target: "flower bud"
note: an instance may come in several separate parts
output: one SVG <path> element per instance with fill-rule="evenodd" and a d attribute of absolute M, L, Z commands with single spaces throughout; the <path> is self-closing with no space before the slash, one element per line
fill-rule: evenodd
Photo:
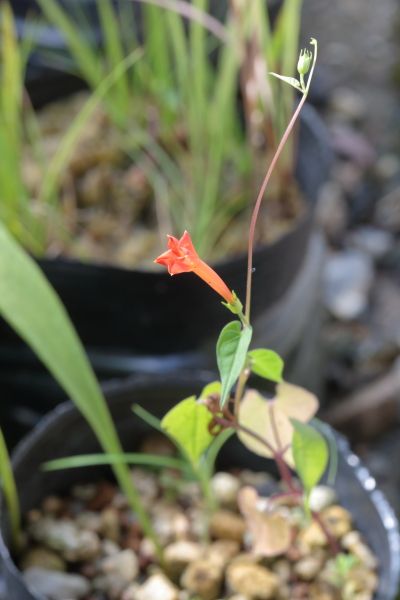
<path fill-rule="evenodd" d="M 297 66 L 298 73 L 303 76 L 307 74 L 311 66 L 313 56 L 311 51 L 310 51 L 306 49 L 305 50 L 301 50 Z"/>

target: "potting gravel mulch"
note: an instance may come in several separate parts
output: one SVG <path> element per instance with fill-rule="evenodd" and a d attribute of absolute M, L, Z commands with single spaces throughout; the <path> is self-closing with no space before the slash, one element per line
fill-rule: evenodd
<path fill-rule="evenodd" d="M 18 561 L 25 581 L 31 590 L 55 600 L 218 600 L 338 600 L 343 599 L 372 600 L 377 581 L 378 562 L 352 523 L 352 516 L 338 504 L 333 489 L 321 486 L 315 489 L 310 500 L 312 510 L 317 510 L 330 538 L 324 532 L 318 522 L 310 519 L 300 505 L 282 494 L 282 487 L 267 474 L 241 470 L 237 473 L 217 472 L 211 480 L 212 495 L 219 508 L 209 514 L 196 482 L 183 479 L 180 473 L 165 470 L 160 474 L 134 467 L 132 476 L 151 515 L 153 525 L 164 548 L 164 568 L 159 567 L 152 542 L 142 535 L 140 527 L 125 498 L 112 483 L 105 481 L 74 486 L 65 496 L 47 496 L 37 509 L 31 510 L 26 517 L 24 547 Z M 263 521 L 273 511 L 276 534 L 271 529 L 262 537 Z M 244 499 L 237 501 L 243 491 L 256 499 L 256 508 L 245 507 Z M 291 526 L 282 529 L 281 520 Z"/>

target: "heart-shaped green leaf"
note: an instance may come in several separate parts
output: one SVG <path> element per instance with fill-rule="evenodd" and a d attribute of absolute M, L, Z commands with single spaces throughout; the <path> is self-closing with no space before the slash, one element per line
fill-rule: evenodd
<path fill-rule="evenodd" d="M 296 471 L 302 482 L 307 495 L 311 492 L 312 488 L 318 484 L 327 467 L 329 455 L 328 446 L 326 441 L 322 435 L 313 427 L 308 424 L 302 423 L 296 419 L 292 419 L 292 423 L 294 428 L 294 433 L 292 443 L 292 450 Z"/>
<path fill-rule="evenodd" d="M 222 385 L 220 403 L 222 408 L 223 407 L 233 386 L 236 382 L 244 365 L 246 358 L 252 335 L 252 329 L 249 325 L 242 329 L 241 325 L 239 321 L 234 321 L 227 324 L 222 330 L 217 343 L 217 362 L 220 373 L 221 381 Z"/>
<path fill-rule="evenodd" d="M 178 445 L 196 466 L 200 458 L 211 443 L 214 438 L 210 433 L 208 429 L 212 416 L 204 404 L 197 402 L 195 395 L 180 402 L 165 415 L 161 423 L 163 429 Z"/>
<path fill-rule="evenodd" d="M 250 360 L 250 367 L 253 373 L 264 378 L 278 383 L 282 381 L 282 374 L 284 366 L 284 363 L 281 357 L 274 351 L 267 349 L 256 349 L 249 352 L 248 356 Z"/>

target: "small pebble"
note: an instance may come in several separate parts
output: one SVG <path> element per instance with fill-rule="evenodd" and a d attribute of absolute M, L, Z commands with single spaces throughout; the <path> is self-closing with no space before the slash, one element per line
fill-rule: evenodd
<path fill-rule="evenodd" d="M 314 511 L 319 512 L 325 508 L 333 504 L 337 501 L 337 497 L 336 493 L 334 489 L 330 487 L 321 485 L 313 488 L 310 495 L 309 502 L 310 509 Z"/>
<path fill-rule="evenodd" d="M 189 564 L 200 559 L 203 554 L 203 548 L 196 542 L 182 540 L 171 544 L 165 548 L 164 555 L 166 571 L 173 581 L 177 581 Z"/>
<path fill-rule="evenodd" d="M 240 483 L 237 477 L 225 472 L 218 472 L 211 478 L 211 487 L 216 500 L 219 505 L 230 508 L 235 508 L 237 504 L 237 497 L 240 487 Z"/>
<path fill-rule="evenodd" d="M 400 186 L 397 186 L 382 197 L 377 201 L 375 211 L 375 222 L 380 226 L 394 233 L 398 233 L 400 230 Z"/>
<path fill-rule="evenodd" d="M 118 511 L 113 507 L 109 507 L 104 509 L 101 513 L 100 518 L 100 525 L 99 530 L 102 535 L 106 538 L 114 542 L 118 542 L 120 535 L 120 516 Z"/>
<path fill-rule="evenodd" d="M 104 557 L 113 556 L 119 553 L 120 551 L 120 547 L 116 543 L 111 540 L 107 539 L 101 541 L 101 552 Z"/>
<path fill-rule="evenodd" d="M 101 523 L 101 518 L 98 512 L 91 511 L 87 511 L 79 513 L 75 519 L 75 523 L 82 529 L 85 529 L 96 533 L 100 533 Z"/>
<path fill-rule="evenodd" d="M 42 504 L 42 509 L 45 514 L 55 515 L 59 515 L 65 508 L 65 503 L 62 499 L 57 496 L 49 496 L 45 498 Z"/>
<path fill-rule="evenodd" d="M 319 193 L 317 206 L 316 217 L 318 224 L 322 227 L 330 241 L 337 241 L 343 234 L 346 228 L 348 219 L 348 211 L 344 193 L 340 185 L 334 181 L 328 181 L 322 188 Z"/>
<path fill-rule="evenodd" d="M 385 154 L 379 157 L 375 165 L 375 171 L 378 176 L 383 180 L 389 180 L 400 173 L 400 160 L 397 154 Z"/>
<path fill-rule="evenodd" d="M 333 505 L 328 507 L 321 512 L 321 517 L 327 527 L 332 535 L 339 539 L 341 538 L 351 530 L 351 523 L 352 519 L 350 513 L 344 508 L 338 505 Z"/>
<path fill-rule="evenodd" d="M 323 285 L 325 305 L 335 317 L 341 320 L 352 320 L 361 316 L 368 306 L 369 294 L 372 285 L 374 274 L 372 259 L 367 255 L 357 250 L 346 250 L 341 252 L 337 252 L 331 255 L 326 261 L 323 279 Z"/>
<path fill-rule="evenodd" d="M 375 260 L 383 258 L 391 249 L 394 243 L 393 235 L 389 232 L 375 227 L 365 225 L 367 226 L 359 227 L 348 235 L 348 241 L 351 246 L 371 256 Z"/>
<path fill-rule="evenodd" d="M 241 594 L 250 600 L 269 600 L 274 598 L 279 586 L 279 579 L 276 574 L 261 565 L 251 564 L 236 564 L 231 565 L 227 568 L 226 577 L 227 585 L 231 592 Z"/>
<path fill-rule="evenodd" d="M 323 548 L 327 546 L 327 540 L 325 535 L 320 526 L 313 520 L 310 524 L 300 531 L 297 540 L 297 545 L 302 555 L 308 554 L 312 552 L 315 548 Z"/>
<path fill-rule="evenodd" d="M 49 517 L 45 517 L 32 524 L 29 529 L 30 533 L 35 540 L 44 544 L 53 550 L 58 551 L 64 559 L 72 562 L 90 560 L 99 555 L 101 547 L 100 541 L 97 535 L 93 532 L 86 530 L 82 530 L 72 521 L 64 519 L 58 520 Z"/>
<path fill-rule="evenodd" d="M 323 553 L 316 553 L 305 557 L 296 562 L 294 566 L 294 573 L 301 579 L 307 581 L 312 581 L 317 575 L 320 571 L 324 563 L 325 557 Z"/>
<path fill-rule="evenodd" d="M 189 529 L 189 521 L 187 517 L 176 505 L 165 504 L 157 503 L 153 518 L 153 526 L 161 541 L 165 544 L 167 544 L 178 539 L 181 539 L 187 536 Z"/>
<path fill-rule="evenodd" d="M 129 548 L 118 553 L 103 559 L 101 563 L 101 571 L 105 574 L 115 575 L 127 583 L 131 582 L 136 578 L 139 573 L 139 567 L 138 560 L 134 552 Z"/>
<path fill-rule="evenodd" d="M 36 567 L 31 567 L 22 574 L 26 585 L 37 593 L 51 600 L 78 600 L 88 594 L 90 590 L 90 585 L 87 579 L 79 575 L 48 570 Z"/>
<path fill-rule="evenodd" d="M 243 538 L 246 528 L 244 519 L 235 513 L 227 510 L 218 510 L 212 516 L 210 522 L 210 535 L 214 538 L 232 540 L 241 544 L 243 542 Z"/>
<path fill-rule="evenodd" d="M 375 570 L 378 566 L 378 562 L 376 558 L 369 548 L 362 540 L 360 533 L 357 531 L 351 531 L 344 535 L 341 541 L 342 545 L 346 549 L 359 559 L 362 565 L 371 570 Z"/>
<path fill-rule="evenodd" d="M 152 575 L 136 590 L 132 600 L 179 600 L 179 589 L 171 583 L 162 573 L 157 573 Z"/>
<path fill-rule="evenodd" d="M 94 484 L 87 484 L 83 485 L 76 485 L 72 487 L 71 492 L 72 497 L 79 500 L 86 502 L 91 500 L 95 497 L 97 490 L 97 486 Z"/>
<path fill-rule="evenodd" d="M 38 546 L 39 547 L 30 548 L 22 557 L 20 565 L 22 570 L 24 571 L 32 567 L 36 567 L 46 569 L 53 571 L 60 571 L 62 572 L 66 570 L 66 563 L 57 553 L 44 547 Z"/>
<path fill-rule="evenodd" d="M 107 600 L 120 600 L 121 595 L 124 590 L 127 586 L 127 583 L 125 579 L 114 573 L 109 573 L 105 574 L 98 575 L 94 577 L 91 583 L 94 590 L 103 594 Z"/>
<path fill-rule="evenodd" d="M 205 556 L 208 560 L 214 564 L 218 564 L 221 568 L 225 568 L 228 563 L 235 557 L 239 554 L 240 550 L 240 546 L 238 542 L 231 540 L 219 540 L 212 543 L 206 548 L 206 552 Z"/>
<path fill-rule="evenodd" d="M 203 600 L 218 600 L 222 584 L 223 574 L 221 568 L 207 560 L 199 560 L 190 564 L 184 572 L 181 579 L 181 585 L 192 594 Z"/>

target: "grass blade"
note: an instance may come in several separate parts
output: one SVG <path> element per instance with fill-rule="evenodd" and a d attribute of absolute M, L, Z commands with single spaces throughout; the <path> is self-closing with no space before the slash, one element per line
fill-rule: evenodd
<path fill-rule="evenodd" d="M 108 69 L 111 70 L 123 61 L 125 54 L 121 36 L 120 28 L 116 10 L 110 0 L 97 0 L 97 6 L 101 27 L 105 55 Z M 129 90 L 129 80 L 127 71 L 125 71 L 118 80 L 115 85 L 115 104 L 117 109 L 115 115 L 121 127 L 126 123 L 126 116 L 130 110 L 130 106 L 131 100 Z"/>
<path fill-rule="evenodd" d="M 19 544 L 21 527 L 21 522 L 19 500 L 10 459 L 3 434 L 0 428 L 0 481 L 1 487 L 9 513 L 12 539 L 13 546 L 16 548 Z"/>
<path fill-rule="evenodd" d="M 179 459 L 166 456 L 138 453 L 124 453 L 122 454 L 97 454 L 79 455 L 48 461 L 43 466 L 43 470 L 48 471 L 75 468 L 121 464 L 128 464 L 141 465 L 162 468 L 169 468 L 183 470 L 187 469 L 186 463 Z"/>
<path fill-rule="evenodd" d="M 39 196 L 39 201 L 45 203 L 54 202 L 60 177 L 65 169 L 68 162 L 78 141 L 84 127 L 100 103 L 111 88 L 128 69 L 140 59 L 142 55 L 141 49 L 136 49 L 114 68 L 109 75 L 105 77 L 87 101 L 79 113 L 75 118 L 61 142 L 45 174 Z"/>
<path fill-rule="evenodd" d="M 66 10 L 65 11 L 57 0 L 38 0 L 38 3 L 43 13 L 62 33 L 70 49 L 76 63 L 87 81 L 94 87 L 99 84 L 103 76 L 103 71 L 95 48 L 93 48 L 87 40 L 87 36 L 83 35 L 76 23 L 69 16 Z"/>
<path fill-rule="evenodd" d="M 156 417 L 139 405 L 135 403 L 132 407 L 133 413 L 140 418 L 152 428 L 157 430 L 165 436 L 165 432 L 161 425 L 161 420 Z"/>
<path fill-rule="evenodd" d="M 210 479 L 214 473 L 216 460 L 220 451 L 225 444 L 231 437 L 234 433 L 234 429 L 227 429 L 223 431 L 215 438 L 207 452 L 206 459 L 206 464 L 207 475 Z"/>

